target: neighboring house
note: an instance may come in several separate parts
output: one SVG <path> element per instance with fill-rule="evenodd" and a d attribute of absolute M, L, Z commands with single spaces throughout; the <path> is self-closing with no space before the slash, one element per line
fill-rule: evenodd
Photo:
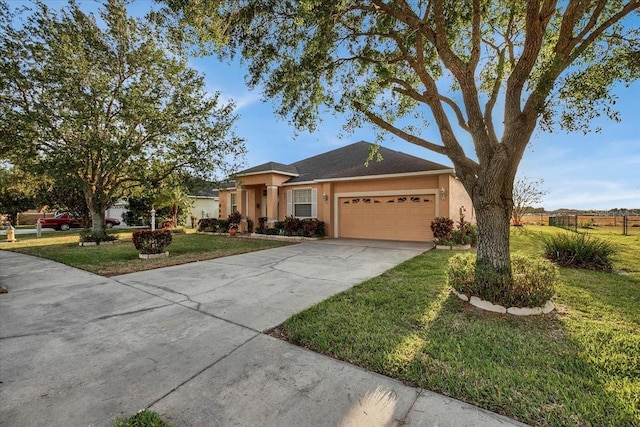
<path fill-rule="evenodd" d="M 373 160 L 364 166 L 372 143 L 359 142 L 287 165 L 274 162 L 270 162 L 241 171 L 232 182 L 220 189 L 220 217 L 223 218 L 235 210 L 243 215 L 242 231 L 246 229 L 246 218 L 267 217 L 269 225 L 288 216 L 303 218 L 316 218 L 325 222 L 328 238 L 356 238 L 413 241 L 433 241 L 430 223 L 435 217 L 442 216 L 458 221 L 463 211 L 468 222 L 476 222 L 470 198 L 461 183 L 456 179 L 454 169 L 380 146 L 379 151 L 383 158 L 380 162 Z"/>
<path fill-rule="evenodd" d="M 190 209 L 188 221 L 193 227 L 197 226 L 198 221 L 203 218 L 219 218 L 219 193 L 217 189 L 209 188 L 205 188 L 189 195 L 188 198 L 192 204 Z"/>
<path fill-rule="evenodd" d="M 127 205 L 127 201 L 123 199 L 119 199 L 119 200 L 115 202 L 112 206 L 105 211 L 105 216 L 108 217 L 115 218 L 121 221 L 121 226 L 128 226 L 124 220 L 123 214 L 128 212 Z"/>

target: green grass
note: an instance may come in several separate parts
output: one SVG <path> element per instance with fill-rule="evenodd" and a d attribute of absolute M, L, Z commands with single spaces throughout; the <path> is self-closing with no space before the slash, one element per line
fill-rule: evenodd
<path fill-rule="evenodd" d="M 32 235 L 20 235 L 16 243 L 0 242 L 0 250 L 4 249 L 49 259 L 105 276 L 110 276 L 216 258 L 270 248 L 286 245 L 282 242 L 236 238 L 221 236 L 194 234 L 174 234 L 172 242 L 167 249 L 171 255 L 167 258 L 144 260 L 138 258 L 139 252 L 135 249 L 131 240 L 131 231 L 116 231 L 120 239 L 112 245 L 78 247 L 78 231 L 44 233 L 40 239 Z"/>
<path fill-rule="evenodd" d="M 430 251 L 290 318 L 278 331 L 295 343 L 395 378 L 460 399 L 533 425 L 551 425 L 638 426 L 640 420 L 640 236 L 604 235 L 618 250 L 613 273 L 561 268 L 561 284 L 553 300 L 559 309 L 551 315 L 522 318 L 483 312 L 469 306 L 450 294 L 445 282 L 445 267 L 452 252 Z M 512 247 L 532 257 L 542 257 L 543 236 L 563 231 L 548 227 L 526 227 L 512 231 Z"/>
<path fill-rule="evenodd" d="M 166 423 L 158 414 L 153 411 L 149 410 L 144 410 L 130 417 L 126 418 L 117 418 L 114 423 L 114 427 L 171 427 L 170 424 Z"/>

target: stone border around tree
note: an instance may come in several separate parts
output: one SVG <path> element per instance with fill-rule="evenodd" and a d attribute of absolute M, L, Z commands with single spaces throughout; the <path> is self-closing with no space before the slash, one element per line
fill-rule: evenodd
<path fill-rule="evenodd" d="M 526 316 L 547 314 L 555 309 L 555 305 L 549 299 L 543 307 L 512 307 L 506 308 L 500 305 L 491 303 L 491 302 L 483 300 L 475 296 L 470 297 L 465 294 L 457 292 L 455 289 L 451 288 L 451 291 L 462 300 L 469 303 L 474 306 L 483 310 L 503 314 L 509 314 L 517 316 Z"/>
<path fill-rule="evenodd" d="M 88 246 L 107 245 L 113 245 L 115 241 L 111 240 L 110 241 L 94 242 L 79 242 L 79 246 Z"/>
<path fill-rule="evenodd" d="M 436 244 L 435 249 L 440 250 L 470 250 L 472 245 L 468 244 L 466 245 L 437 245 Z"/>
<path fill-rule="evenodd" d="M 153 259 L 164 258 L 169 256 L 169 252 L 168 251 L 166 252 L 155 254 L 146 254 L 140 253 L 139 256 L 140 259 Z"/>

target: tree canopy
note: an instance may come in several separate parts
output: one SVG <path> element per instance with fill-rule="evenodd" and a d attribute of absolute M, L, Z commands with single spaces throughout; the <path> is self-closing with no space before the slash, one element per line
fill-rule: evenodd
<path fill-rule="evenodd" d="M 0 213 L 7 214 L 9 222 L 14 225 L 18 225 L 17 219 L 19 213 L 37 207 L 37 193 L 38 183 L 33 177 L 14 167 L 5 167 L 0 164 Z"/>
<path fill-rule="evenodd" d="M 79 184 L 93 218 L 94 231 L 103 232 L 104 210 L 130 190 L 140 186 L 156 186 L 169 176 L 188 173 L 209 178 L 214 171 L 226 174 L 242 161 L 245 149 L 243 141 L 233 134 L 234 104 L 222 102 L 218 93 L 207 93 L 203 76 L 187 66 L 185 59 L 172 53 L 169 47 L 146 21 L 128 16 L 123 0 L 106 0 L 98 17 L 84 13 L 74 1 L 56 11 L 39 2 L 30 10 L 14 11 L 4 2 L 0 2 L 0 54 L 3 58 L 0 70 L 0 156 L 24 169 Z"/>
<path fill-rule="evenodd" d="M 166 7 L 156 18 L 172 37 L 188 42 L 194 40 L 224 56 L 240 55 L 249 65 L 248 84 L 263 87 L 266 98 L 276 100 L 277 110 L 299 128 L 316 129 L 321 111 L 335 111 L 347 114 L 346 130 L 357 128 L 366 120 L 385 132 L 451 158 L 458 176 L 472 198 L 479 228 L 478 262 L 509 272 L 509 224 L 513 208 L 512 191 L 518 165 L 536 128 L 584 130 L 595 116 L 604 113 L 617 120 L 610 91 L 613 84 L 634 82 L 640 71 L 640 30 L 631 17 L 638 17 L 639 0 L 568 0 L 492 1 L 488 0 L 344 1 L 304 0 L 277 1 L 267 0 L 205 0 L 197 2 L 165 1 Z M 433 124 L 438 128 L 439 140 L 425 138 L 423 129 Z"/>

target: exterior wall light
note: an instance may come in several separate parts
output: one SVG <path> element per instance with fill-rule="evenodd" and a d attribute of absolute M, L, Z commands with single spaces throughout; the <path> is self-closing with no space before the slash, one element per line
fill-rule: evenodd
<path fill-rule="evenodd" d="M 328 196 L 325 192 L 322 196 L 324 202 L 327 202 L 328 200 Z"/>
<path fill-rule="evenodd" d="M 446 189 L 444 187 L 439 190 L 441 200 L 445 200 L 446 198 Z"/>

